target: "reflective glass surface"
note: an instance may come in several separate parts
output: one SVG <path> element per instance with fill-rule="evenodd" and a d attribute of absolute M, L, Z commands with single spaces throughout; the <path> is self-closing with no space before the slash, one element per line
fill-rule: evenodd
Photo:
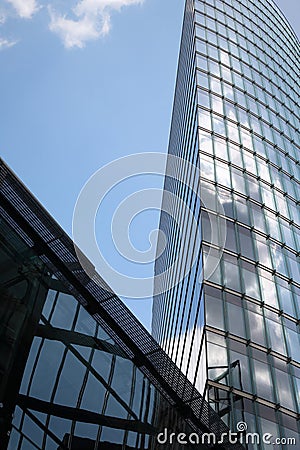
<path fill-rule="evenodd" d="M 156 389 L 132 362 L 128 360 L 121 349 L 91 317 L 72 295 L 68 294 L 62 284 L 54 278 L 35 254 L 29 249 L 6 223 L 2 220 L 0 224 L 1 247 L 0 252 L 1 276 L 1 383 L 2 413 L 1 433 L 4 419 L 8 420 L 10 412 L 14 413 L 8 445 L 8 450 L 97 448 L 100 443 L 121 444 L 129 448 L 150 448 L 150 439 L 155 433 L 156 423 L 155 412 L 158 408 L 158 394 Z"/>
<path fill-rule="evenodd" d="M 153 310 L 153 330 L 158 340 L 184 370 L 183 362 L 192 351 L 198 362 L 188 374 L 191 381 L 200 382 L 197 386 L 209 399 L 224 420 L 234 428 L 237 422 L 246 418 L 253 431 L 272 430 L 274 436 L 293 436 L 298 433 L 300 345 L 299 314 L 300 264 L 300 239 L 299 186 L 300 181 L 299 86 L 300 52 L 299 40 L 274 2 L 267 0 L 191 0 L 186 2 L 186 9 L 170 138 L 169 151 L 198 166 L 200 173 L 199 192 L 210 192 L 210 203 L 199 206 L 197 218 L 202 238 L 198 268 L 209 253 L 211 245 L 210 216 L 219 216 L 218 201 L 222 203 L 227 233 L 224 248 L 219 250 L 220 263 L 212 275 L 205 267 L 197 291 L 192 289 L 194 268 L 179 288 L 173 288 L 155 298 Z M 186 222 L 184 217 L 178 216 L 179 230 L 174 229 L 166 215 L 161 216 L 161 228 L 168 240 L 165 256 L 158 259 L 156 271 L 162 273 L 168 261 L 177 258 L 179 268 L 184 265 L 186 246 L 193 253 L 194 241 L 185 232 Z M 199 328 L 197 313 L 189 314 L 189 329 L 173 327 L 193 307 L 195 311 L 201 310 L 203 302 L 205 317 Z M 173 185 L 166 180 L 165 187 L 187 202 L 185 191 L 173 191 Z M 197 142 L 191 141 L 196 126 Z M 165 286 L 171 285 L 171 279 L 166 279 Z M 201 340 L 192 339 L 198 334 L 202 336 Z"/>

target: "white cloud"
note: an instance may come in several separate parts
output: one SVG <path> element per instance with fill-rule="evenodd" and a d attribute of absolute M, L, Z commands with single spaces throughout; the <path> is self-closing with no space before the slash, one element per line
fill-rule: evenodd
<path fill-rule="evenodd" d="M 32 18 L 33 15 L 38 11 L 39 7 L 37 1 L 38 0 L 6 0 L 7 2 L 11 4 L 17 13 L 21 18 L 28 19 Z"/>
<path fill-rule="evenodd" d="M 111 17 L 111 12 L 114 10 L 119 11 L 124 6 L 142 4 L 144 0 L 82 0 L 77 3 L 73 9 L 75 19 L 71 19 L 54 11 L 51 7 L 49 9 L 51 21 L 49 26 L 50 30 L 57 34 L 62 40 L 66 48 L 77 47 L 81 48 L 85 46 L 86 42 L 90 40 L 94 40 L 109 33 L 111 27 L 110 23 Z"/>
<path fill-rule="evenodd" d="M 144 0 L 80 0 L 74 8 L 74 12 L 78 15 L 90 14 L 94 15 L 100 13 L 106 9 L 120 10 L 123 6 L 127 6 L 137 4 L 141 4 Z"/>
<path fill-rule="evenodd" d="M 85 41 L 96 39 L 100 36 L 99 31 L 95 22 L 90 20 L 88 17 L 85 17 L 80 20 L 76 21 L 69 19 L 56 13 L 51 11 L 50 15 L 51 17 L 51 21 L 49 26 L 50 30 L 56 33 L 63 41 L 66 48 L 76 47 L 83 48 Z"/>
<path fill-rule="evenodd" d="M 14 46 L 16 43 L 16 41 L 9 41 L 8 39 L 2 38 L 0 36 L 0 51 L 6 48 L 8 48 Z"/>

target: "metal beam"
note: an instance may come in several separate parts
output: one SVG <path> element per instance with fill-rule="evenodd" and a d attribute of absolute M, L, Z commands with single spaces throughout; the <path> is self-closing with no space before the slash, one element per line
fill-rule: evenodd
<path fill-rule="evenodd" d="M 39 324 L 36 332 L 36 336 L 48 339 L 62 342 L 66 345 L 79 345 L 100 350 L 111 354 L 125 358 L 128 358 L 124 353 L 118 346 L 97 338 L 92 336 L 91 336 L 71 330 L 67 330 L 53 327 L 47 323 L 43 324 Z"/>
<path fill-rule="evenodd" d="M 58 291 L 64 293 L 68 295 L 71 295 L 69 291 L 66 287 L 60 280 L 49 277 L 48 278 L 44 280 L 48 288 L 52 290 Z"/>
<path fill-rule="evenodd" d="M 33 422 L 35 422 L 38 427 L 55 442 L 59 445 L 61 450 L 69 450 L 67 446 L 65 446 L 63 442 L 47 427 L 30 411 L 25 407 L 23 407 L 20 405 L 18 405 L 22 408 L 26 415 L 28 415 Z M 14 428 L 18 429 L 15 427 L 14 427 Z"/>
<path fill-rule="evenodd" d="M 138 420 L 130 420 L 96 413 L 83 409 L 75 408 L 43 401 L 36 398 L 30 397 L 20 394 L 17 400 L 17 404 L 24 410 L 34 410 L 48 415 L 52 415 L 64 419 L 103 426 L 116 429 L 125 430 L 151 435 L 155 435 L 157 433 L 157 429 L 148 423 L 144 423 Z"/>

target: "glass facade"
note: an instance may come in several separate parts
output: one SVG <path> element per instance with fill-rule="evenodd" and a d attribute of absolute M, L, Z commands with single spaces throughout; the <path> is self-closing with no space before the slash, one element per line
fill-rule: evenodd
<path fill-rule="evenodd" d="M 97 283 L 88 278 L 78 261 L 72 241 L 37 202 L 4 163 L 0 160 L 0 408 L 0 450 L 125 450 L 136 449 L 147 450 L 159 448 L 180 450 L 181 446 L 176 442 L 159 445 L 158 436 L 166 428 L 171 432 L 197 433 L 200 439 L 205 432 L 214 432 L 217 437 L 228 430 L 224 423 L 156 342 L 124 305 L 106 286 L 96 273 Z M 232 446 L 228 441 L 222 448 L 242 450 L 241 446 Z M 196 448 L 206 450 L 210 447 L 205 442 Z"/>
<path fill-rule="evenodd" d="M 156 262 L 156 274 L 162 273 L 169 263 L 176 259 L 178 271 L 173 274 L 174 279 L 165 279 L 165 292 L 155 296 L 153 311 L 153 335 L 180 368 L 233 430 L 241 420 L 247 423 L 250 432 L 269 433 L 283 440 L 275 448 L 295 448 L 295 444 L 284 440 L 293 437 L 299 441 L 300 385 L 300 267 L 299 262 L 300 236 L 299 189 L 300 178 L 299 91 L 300 46 L 299 40 L 274 2 L 267 0 L 187 0 L 185 14 L 170 137 L 169 152 L 197 165 L 200 173 L 193 181 L 186 174 L 186 186 L 197 186 L 200 194 L 209 192 L 211 203 L 203 205 L 192 190 L 169 178 L 165 179 L 165 190 L 173 192 L 191 208 L 198 223 L 201 236 L 201 247 L 191 271 L 180 283 L 170 289 L 195 250 L 195 237 L 191 232 L 190 221 L 174 206 L 172 219 L 165 214 L 161 215 L 160 227 L 169 240 L 166 249 Z M 213 215 L 219 221 L 220 211 L 217 204 L 222 204 L 222 220 L 226 222 L 226 241 L 223 248 L 216 249 L 220 263 L 213 274 L 206 273 L 205 261 L 211 246 L 210 220 Z M 270 446 L 249 444 L 248 448 L 264 449 Z"/>
<path fill-rule="evenodd" d="M 157 428 L 155 413 L 159 399 L 157 389 L 126 355 L 120 347 L 88 313 L 82 306 L 49 271 L 34 251 L 27 246 L 3 218 L 0 223 L 1 304 L 0 315 L 1 327 L 0 354 L 1 376 L 0 380 L 2 415 L 1 420 L 2 444 L 7 439 L 8 450 L 59 449 L 91 449 L 102 448 L 121 449 L 150 448 L 150 438 L 154 436 Z"/>

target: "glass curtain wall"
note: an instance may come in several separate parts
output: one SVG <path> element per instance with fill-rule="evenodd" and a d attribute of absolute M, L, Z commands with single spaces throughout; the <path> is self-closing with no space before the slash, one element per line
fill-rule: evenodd
<path fill-rule="evenodd" d="M 185 16 L 185 22 L 192 20 L 194 29 L 194 86 L 185 83 L 186 91 L 177 84 L 170 140 L 170 153 L 176 148 L 185 148 L 177 137 L 179 129 L 184 128 L 188 116 L 183 110 L 178 97 L 184 101 L 196 91 L 198 139 L 196 147 L 192 145 L 180 155 L 198 165 L 200 172 L 200 191 L 210 191 L 211 204 L 202 205 L 198 218 L 202 239 L 199 261 L 178 288 L 156 296 L 153 311 L 153 332 L 170 355 L 187 375 L 207 397 L 223 419 L 234 429 L 238 422 L 245 421 L 252 432 L 269 433 L 284 440 L 276 448 L 296 448 L 283 439 L 294 438 L 299 440 L 300 386 L 300 341 L 299 324 L 300 269 L 299 261 L 300 239 L 299 187 L 300 180 L 299 91 L 300 48 L 299 40 L 274 2 L 265 0 L 193 0 L 193 12 Z M 227 227 L 227 234 L 224 249 L 220 249 L 220 263 L 213 274 L 205 274 L 196 289 L 192 282 L 193 275 L 205 260 L 211 246 L 210 216 L 219 213 L 215 206 L 219 201 L 223 206 Z M 158 274 L 172 258 L 178 258 L 181 267 L 186 258 L 184 248 L 193 253 L 193 241 L 186 233 L 170 232 L 167 225 L 171 220 L 162 216 L 161 227 L 169 240 L 166 253 L 172 256 L 158 258 L 157 269 Z M 185 65 L 182 46 L 179 62 L 179 79 Z M 184 23 L 183 42 L 187 39 Z M 178 240 L 182 250 L 178 257 Z M 191 2 L 187 2 L 187 10 L 191 9 Z M 262 445 L 248 448 L 266 448 Z M 185 226 L 183 217 L 180 229 Z M 185 202 L 187 197 L 179 193 Z M 166 287 L 172 282 L 166 279 Z"/>
<path fill-rule="evenodd" d="M 1 304 L 0 309 L 0 372 L 1 414 L 0 418 L 1 448 L 10 450 L 105 449 L 150 449 L 150 440 L 157 432 L 155 415 L 158 407 L 158 394 L 155 388 L 132 362 L 126 356 L 121 349 L 92 318 L 73 296 L 68 293 L 61 282 L 54 278 L 34 252 L 26 246 L 9 225 L 2 219 L 0 225 Z"/>
<path fill-rule="evenodd" d="M 157 343 L 99 276 L 95 271 L 92 279 L 87 276 L 75 255 L 74 244 L 5 164 L 0 159 L 0 402 L 0 434 L 1 450 L 100 450 L 161 449 L 158 435 L 166 431 L 170 438 L 166 437 L 164 449 L 181 450 L 180 433 L 197 435 L 198 447 L 204 450 L 211 447 L 205 437 L 209 432 L 218 440 L 225 434 L 225 441 L 221 448 L 242 450 L 242 445 L 232 445 L 228 438 L 228 429 L 225 424 Z M 94 282 L 96 278 L 104 288 Z"/>

